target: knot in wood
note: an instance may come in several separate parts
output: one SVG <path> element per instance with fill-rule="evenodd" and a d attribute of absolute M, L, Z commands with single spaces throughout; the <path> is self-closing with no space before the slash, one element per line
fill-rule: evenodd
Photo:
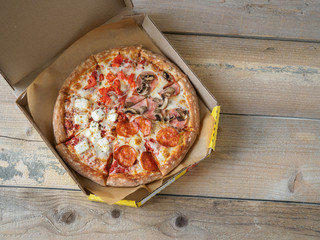
<path fill-rule="evenodd" d="M 75 212 L 71 209 L 63 209 L 58 212 L 58 221 L 65 224 L 70 224 L 74 222 L 75 220 Z"/>
<path fill-rule="evenodd" d="M 182 215 L 181 215 L 177 217 L 175 221 L 175 226 L 179 228 L 180 228 L 184 227 L 188 225 L 188 218 Z"/>
<path fill-rule="evenodd" d="M 120 216 L 120 210 L 116 209 L 113 209 L 111 212 L 112 219 L 113 218 L 119 218 Z"/>

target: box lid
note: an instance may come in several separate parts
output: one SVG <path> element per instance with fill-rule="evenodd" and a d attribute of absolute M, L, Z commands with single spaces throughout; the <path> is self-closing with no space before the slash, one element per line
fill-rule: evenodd
<path fill-rule="evenodd" d="M 50 1 L 31 0 L 19 1 L 10 1 L 0 0 L 0 30 L 1 34 L 0 43 L 0 73 L 13 89 L 17 97 L 31 82 L 40 71 L 51 63 L 57 55 L 67 48 L 70 44 L 90 30 L 104 23 L 121 12 L 133 7 L 130 0 L 118 1 L 120 0 L 70 0 L 66 1 L 62 0 Z"/>

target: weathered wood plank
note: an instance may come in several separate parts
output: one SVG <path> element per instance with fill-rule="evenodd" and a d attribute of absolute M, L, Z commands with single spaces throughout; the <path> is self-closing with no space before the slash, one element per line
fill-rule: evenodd
<path fill-rule="evenodd" d="M 316 41 L 320 41 L 320 3 L 317 1 L 310 1 L 288 0 L 284 1 L 276 0 L 227 0 L 199 1 L 189 0 L 179 1 L 133 0 L 135 13 L 148 13 L 159 27 L 161 31 L 170 32 L 183 32 L 194 33 L 219 34 L 241 36 L 253 36 L 279 38 L 300 39 Z"/>
<path fill-rule="evenodd" d="M 13 138 L 19 138 L 27 140 L 41 141 L 40 137 L 36 131 L 28 121 L 23 114 L 16 105 L 15 102 L 16 98 L 13 94 L 11 89 L 2 77 L 0 76 L 0 133 L 0 138 L 6 136 Z"/>
<path fill-rule="evenodd" d="M 320 205 L 306 205 L 271 202 L 245 201 L 174 197 L 155 197 L 140 209 L 116 206 L 109 206 L 105 204 L 89 202 L 81 192 L 50 190 L 43 190 L 8 188 L 0 188 L 0 235 L 2 239 L 109 239 L 113 238 L 120 239 L 144 239 L 291 239 L 320 239 Z"/>
<path fill-rule="evenodd" d="M 204 161 L 196 168 L 164 191 L 164 193 L 173 194 L 263 199 L 270 199 L 309 202 L 320 202 L 320 163 L 319 159 L 320 153 L 319 131 L 320 127 L 320 120 L 285 119 L 278 118 L 247 116 L 234 116 L 222 115 L 221 120 L 216 152 L 213 157 Z M 0 138 L 0 155 L 1 164 L 0 185 L 32 186 L 66 188 L 77 188 L 51 153 L 42 142 L 28 142 L 14 139 Z"/>
<path fill-rule="evenodd" d="M 320 131 L 320 120 L 307 120 L 263 117 L 233 116 L 222 115 L 218 135 L 216 151 L 212 157 L 201 162 L 195 169 L 168 188 L 163 192 L 170 194 L 197 195 L 259 199 L 267 199 L 310 202 L 320 202 Z"/>
<path fill-rule="evenodd" d="M 168 39 L 204 83 L 215 96 L 222 107 L 221 112 L 229 113 L 269 115 L 320 118 L 320 80 L 320 44 L 312 43 L 299 43 L 283 41 L 274 41 L 250 39 L 242 39 L 215 37 L 193 36 L 167 34 Z"/>

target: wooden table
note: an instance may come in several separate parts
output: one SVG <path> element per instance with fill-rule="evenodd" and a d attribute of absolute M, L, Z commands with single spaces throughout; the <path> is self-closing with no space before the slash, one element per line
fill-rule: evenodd
<path fill-rule="evenodd" d="M 73 182 L 22 114 L 14 104 L 15 98 L 4 81 L 0 82 L 0 239 L 119 239 L 224 239 L 320 239 L 320 5 L 319 1 L 277 0 L 244 0 L 170 1 L 133 1 L 136 12 L 147 12 L 181 55 L 220 102 L 222 111 L 216 152 L 211 157 L 152 199 L 140 209 L 90 202 Z"/>

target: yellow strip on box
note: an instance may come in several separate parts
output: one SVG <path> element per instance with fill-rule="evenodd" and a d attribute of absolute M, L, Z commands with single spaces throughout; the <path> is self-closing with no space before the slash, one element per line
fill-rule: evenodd
<path fill-rule="evenodd" d="M 139 207 L 134 200 L 121 200 L 117 202 L 114 204 L 121 205 L 132 207 L 137 207 L 135 208 Z M 88 200 L 98 202 L 104 202 L 101 198 L 93 194 L 91 194 L 88 196 Z"/>
<path fill-rule="evenodd" d="M 216 143 L 217 133 L 219 122 L 220 110 L 220 106 L 215 106 L 217 107 L 214 107 L 211 113 L 211 114 L 213 117 L 215 121 L 210 142 L 209 147 L 210 148 L 213 150 L 215 150 Z"/>

